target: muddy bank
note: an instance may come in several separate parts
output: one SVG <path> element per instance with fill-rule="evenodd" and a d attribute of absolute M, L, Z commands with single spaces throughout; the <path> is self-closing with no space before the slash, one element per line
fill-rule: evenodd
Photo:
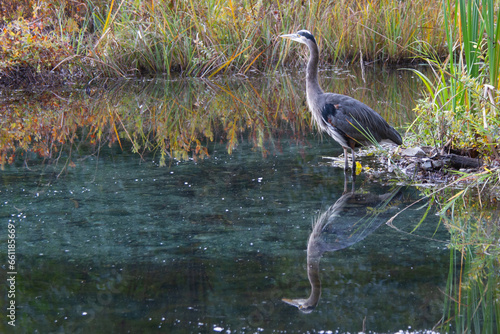
<path fill-rule="evenodd" d="M 15 69 L 12 69 L 8 71 L 0 71 L 0 89 L 21 89 L 42 88 L 40 87 L 50 88 L 62 86 L 69 84 L 75 84 L 81 81 L 85 80 L 84 76 L 81 70 L 79 69 L 72 71 L 65 69 L 58 71 L 37 71 L 31 68 L 19 68 Z"/>
<path fill-rule="evenodd" d="M 474 173 L 478 172 L 483 165 L 483 160 L 478 157 L 472 157 L 461 155 L 449 151 L 423 146 L 421 147 L 414 147 L 402 149 L 395 158 L 395 163 L 399 170 L 408 177 L 415 180 L 427 180 L 431 182 L 446 182 L 457 177 L 458 174 L 452 172 Z"/>
<path fill-rule="evenodd" d="M 479 157 L 472 157 L 447 150 L 424 146 L 420 146 L 407 148 L 393 147 L 385 147 L 386 153 L 381 153 L 380 149 L 374 148 L 369 148 L 357 151 L 355 155 L 365 161 L 362 165 L 358 165 L 357 175 L 364 172 L 375 179 L 388 179 L 390 175 L 396 174 L 398 179 L 406 179 L 424 184 L 450 183 L 467 174 L 472 176 L 483 172 L 487 169 L 492 170 L 500 169 L 500 161 L 494 160 L 486 166 L 483 160 Z M 325 161 L 328 161 L 336 167 L 344 168 L 344 160 L 343 155 L 337 157 L 324 157 Z M 367 163 L 366 159 L 372 160 Z"/>

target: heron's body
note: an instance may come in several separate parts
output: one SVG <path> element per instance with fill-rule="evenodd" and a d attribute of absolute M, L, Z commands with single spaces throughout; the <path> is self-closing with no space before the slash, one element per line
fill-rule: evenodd
<path fill-rule="evenodd" d="M 371 144 L 374 140 L 378 142 L 385 140 L 390 141 L 398 145 L 402 145 L 402 139 L 399 133 L 392 127 L 375 111 L 363 103 L 351 97 L 345 95 L 332 93 L 325 93 L 321 88 L 318 81 L 318 72 L 319 52 L 317 44 L 313 35 L 304 29 L 294 34 L 280 36 L 305 44 L 309 47 L 310 55 L 309 61 L 307 66 L 306 87 L 307 102 L 314 121 L 320 131 L 325 132 L 329 135 L 343 147 L 345 159 L 345 169 L 348 169 L 347 150 L 349 147 L 352 152 L 353 173 L 355 169 L 355 161 L 354 148 Z"/>

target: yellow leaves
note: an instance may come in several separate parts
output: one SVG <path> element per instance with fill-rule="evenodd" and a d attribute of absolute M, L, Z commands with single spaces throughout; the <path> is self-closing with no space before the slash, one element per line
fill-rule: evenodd
<path fill-rule="evenodd" d="M 210 79 L 212 77 L 220 71 L 225 68 L 232 63 L 232 61 L 236 58 L 241 54 L 251 47 L 253 45 L 249 45 L 249 46 L 239 52 L 240 53 L 235 54 L 236 52 L 236 50 L 228 61 L 222 65 L 216 70 L 211 74 L 210 74 L 208 78 Z"/>
<path fill-rule="evenodd" d="M 65 31 L 71 34 L 76 33 L 79 31 L 79 27 L 76 21 L 72 18 L 69 18 L 66 24 Z"/>
<path fill-rule="evenodd" d="M 75 119 L 84 116 L 69 112 L 65 113 L 61 112 L 61 108 L 68 108 L 68 105 L 58 106 L 57 98 L 49 92 L 41 94 L 35 99 L 29 99 L 23 104 L 16 102 L 16 104 L 0 105 L 0 149 L 1 157 L 0 164 L 4 164 L 9 162 L 13 162 L 13 153 L 17 150 L 31 151 L 42 157 L 50 157 L 58 150 L 61 145 L 70 144 L 73 140 L 78 130 Z M 70 104 L 75 108 L 82 101 Z M 66 115 L 64 119 L 60 118 L 62 114 Z"/>
<path fill-rule="evenodd" d="M 20 33 L 19 31 L 17 32 L 10 30 L 8 31 L 7 32 L 9 37 L 13 39 L 19 35 Z M 5 33 L 5 28 L 4 31 Z"/>
<path fill-rule="evenodd" d="M 214 139 L 214 135 L 210 127 L 210 125 L 208 125 L 204 130 L 203 132 L 204 136 L 210 140 L 211 141 L 215 140 Z"/>
<path fill-rule="evenodd" d="M 363 168 L 360 162 L 358 161 L 356 161 L 356 169 L 355 171 L 356 175 L 360 175 L 362 171 Z"/>
<path fill-rule="evenodd" d="M 460 196 L 464 193 L 465 189 L 463 190 L 462 190 L 457 193 L 451 197 L 448 201 L 450 202 L 454 200 L 456 198 Z"/>
<path fill-rule="evenodd" d="M 228 153 L 231 154 L 233 150 L 237 143 L 237 139 L 236 135 L 237 131 L 237 125 L 235 121 L 231 121 L 228 125 L 226 129 L 227 133 L 228 144 L 227 145 Z"/>
<path fill-rule="evenodd" d="M 113 125 L 113 129 L 116 135 L 116 138 L 118 142 L 121 149 L 123 150 L 122 144 L 121 143 L 118 132 L 116 128 L 116 124 L 114 122 Z"/>
<path fill-rule="evenodd" d="M 43 70 L 52 70 L 55 66 L 69 55 L 72 47 L 63 39 L 52 33 L 43 33 L 39 26 L 41 23 L 34 20 L 32 23 L 21 18 L 10 22 L 0 32 L 0 46 L 3 53 L 0 58 L 0 70 L 11 71 L 17 67 L 29 68 L 37 72 Z M 73 27 L 78 27 L 77 22 L 72 22 Z"/>

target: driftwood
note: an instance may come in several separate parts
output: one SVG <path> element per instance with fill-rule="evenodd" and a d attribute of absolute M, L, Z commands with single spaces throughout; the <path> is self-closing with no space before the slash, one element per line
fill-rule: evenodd
<path fill-rule="evenodd" d="M 432 182 L 446 181 L 449 175 L 448 171 L 453 170 L 461 170 L 467 173 L 477 171 L 483 165 L 483 161 L 477 157 L 474 158 L 450 152 L 446 153 L 436 148 L 423 146 L 419 147 L 407 148 L 401 151 L 401 158 L 397 163 L 401 171 L 410 177 L 422 180 L 432 180 Z"/>
<path fill-rule="evenodd" d="M 443 156 L 443 158 L 446 162 L 449 158 L 449 162 L 447 164 L 449 167 L 457 169 L 464 168 L 478 168 L 482 166 L 482 161 L 478 158 L 471 158 L 454 154 L 450 154 Z"/>
<path fill-rule="evenodd" d="M 467 157 L 455 154 L 448 154 L 444 155 L 437 155 L 431 158 L 422 158 L 420 164 L 421 168 L 425 170 L 430 170 L 439 169 L 443 167 L 451 168 L 458 170 L 463 168 L 470 169 L 478 168 L 482 166 L 482 162 L 480 159 Z"/>
<path fill-rule="evenodd" d="M 438 170 L 445 168 L 458 170 L 461 169 L 476 169 L 482 166 L 482 160 L 478 158 L 473 158 L 453 153 L 446 154 L 430 147 L 415 147 L 404 149 L 400 154 L 406 158 L 407 165 L 404 167 L 408 167 L 410 174 L 418 166 L 419 169 L 427 171 Z"/>

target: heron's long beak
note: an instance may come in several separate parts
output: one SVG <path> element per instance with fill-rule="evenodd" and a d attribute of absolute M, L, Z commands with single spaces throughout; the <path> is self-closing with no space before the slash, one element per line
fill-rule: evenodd
<path fill-rule="evenodd" d="M 301 306 L 300 305 L 304 303 L 305 300 L 299 299 L 296 300 L 292 299 L 282 298 L 282 301 L 290 305 L 297 307 L 297 308 Z"/>
<path fill-rule="evenodd" d="M 292 40 L 296 40 L 300 38 L 300 35 L 293 33 L 295 34 L 290 34 L 280 35 L 279 37 Z"/>

